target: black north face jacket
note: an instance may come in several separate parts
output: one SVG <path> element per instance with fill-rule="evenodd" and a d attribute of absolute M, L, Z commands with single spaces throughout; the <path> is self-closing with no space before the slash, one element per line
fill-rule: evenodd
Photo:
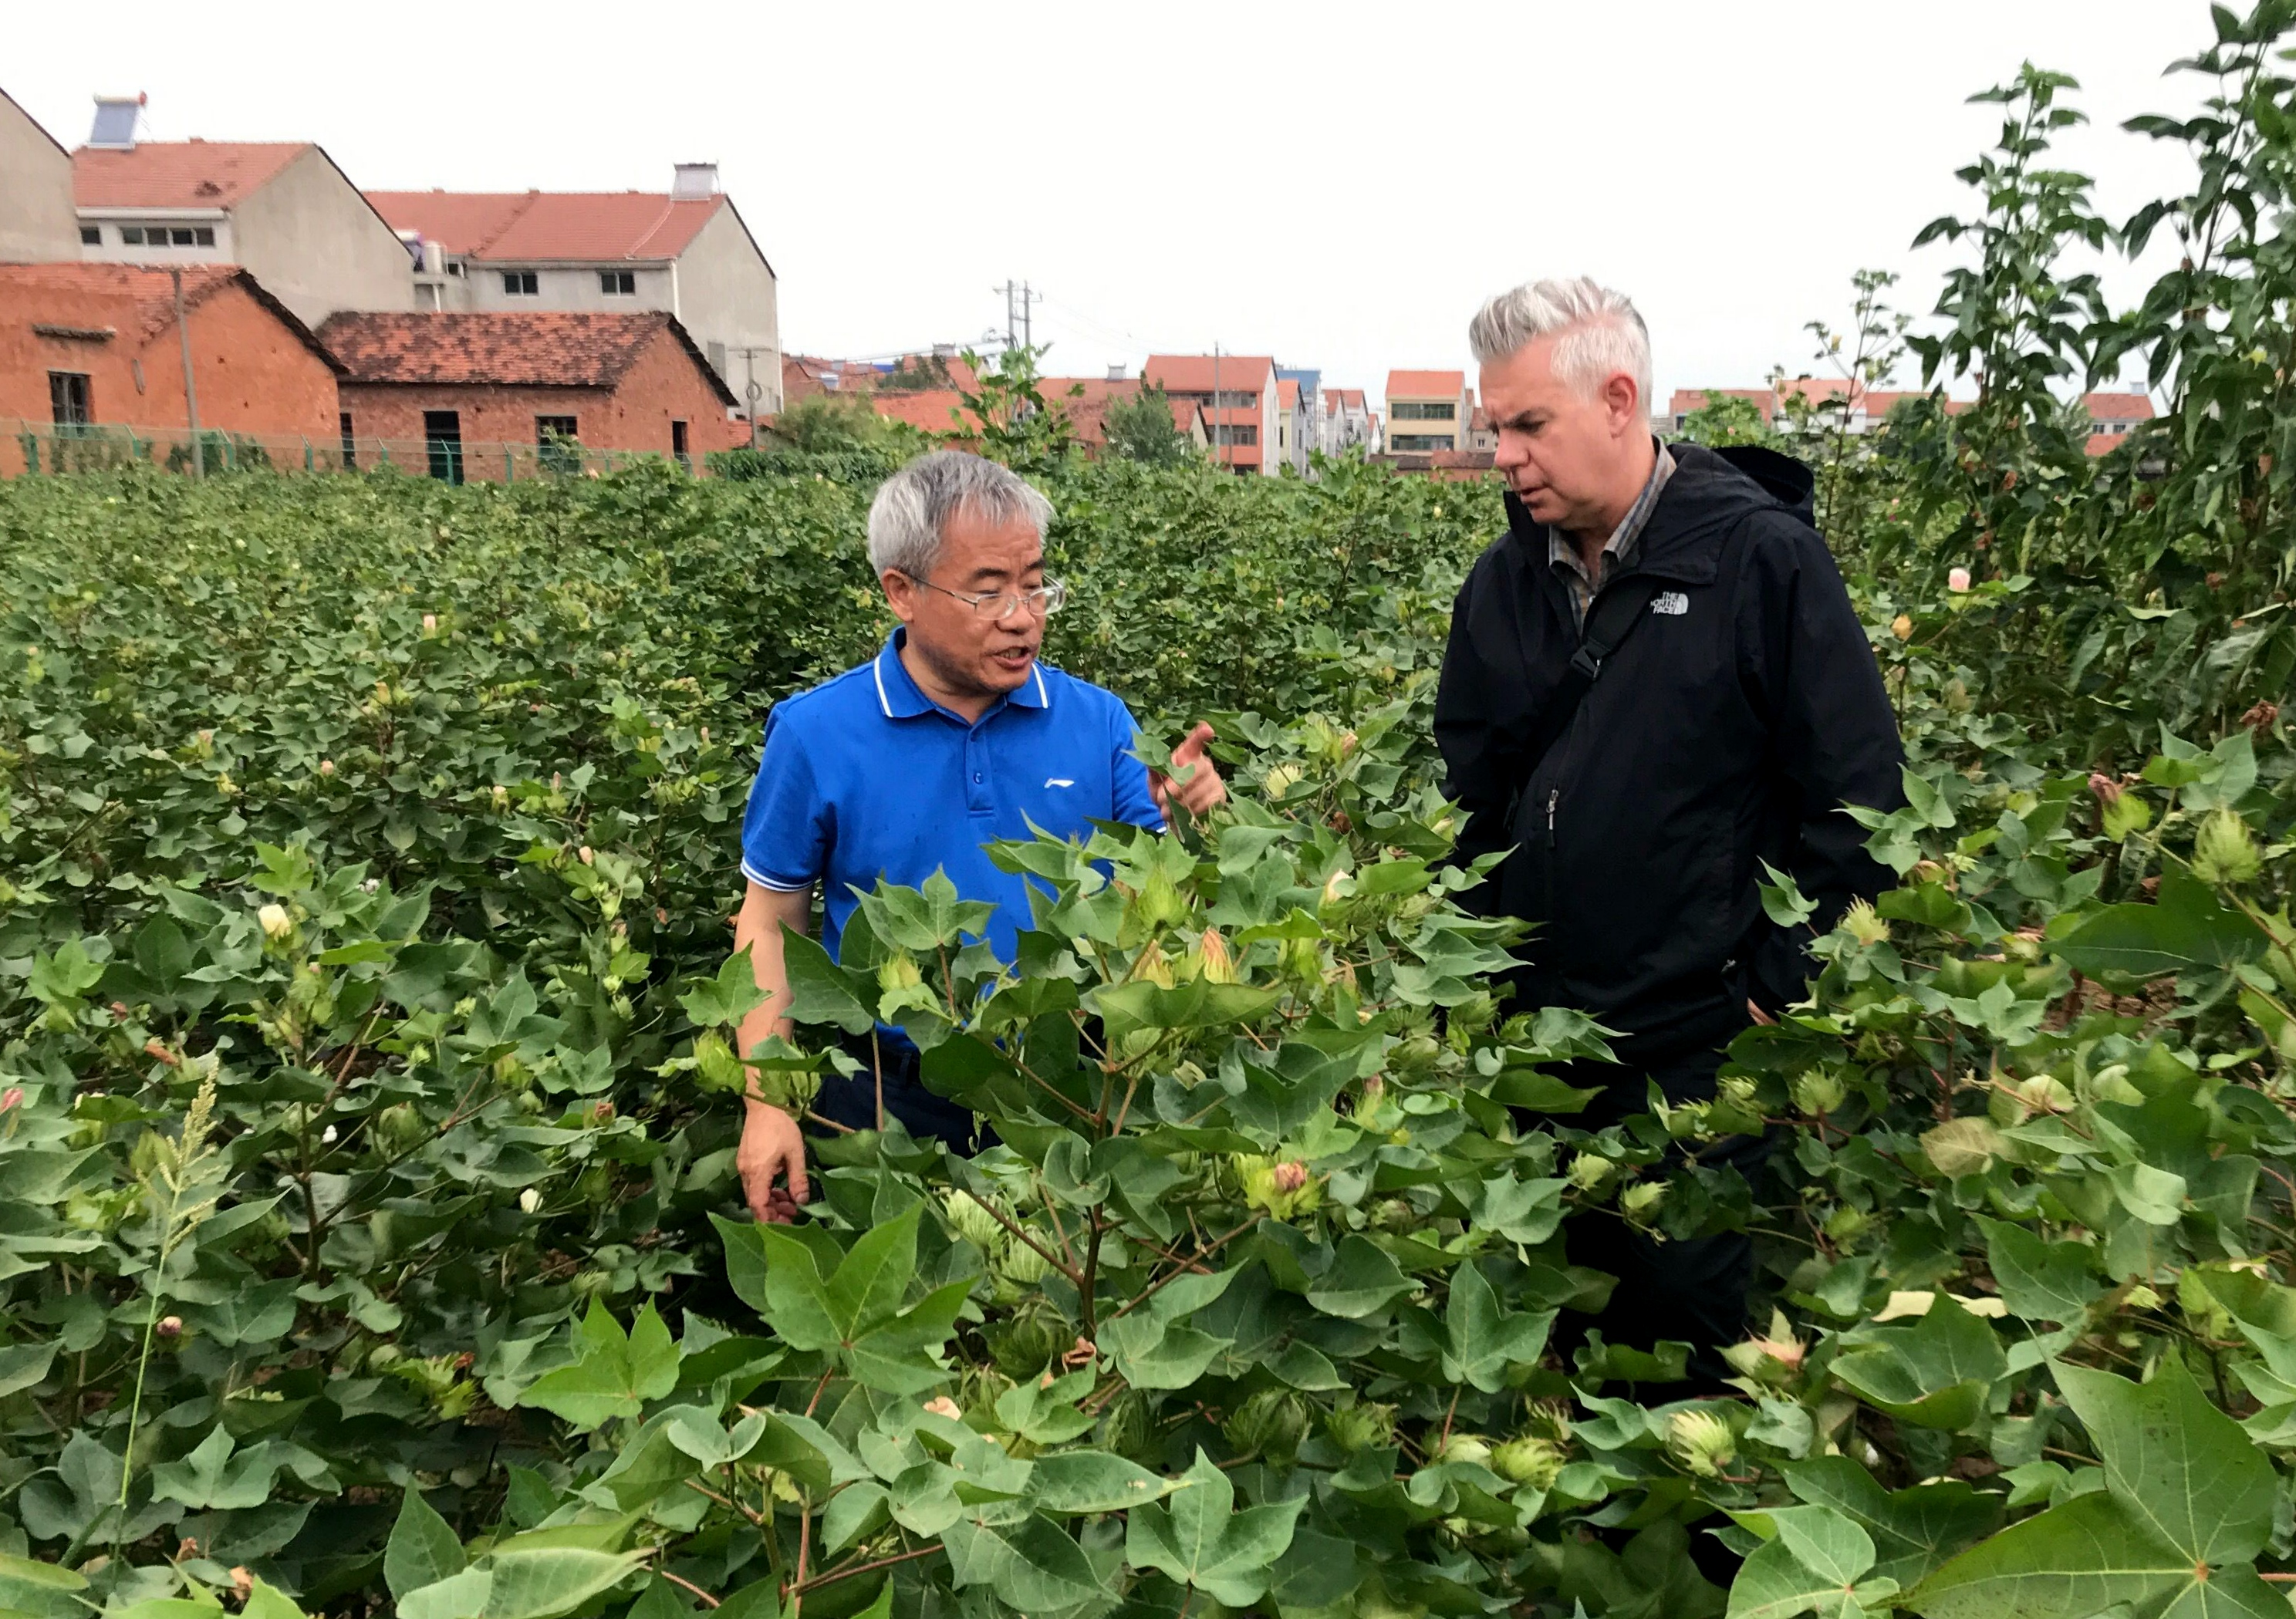
<path fill-rule="evenodd" d="M 1652 575 L 1661 592 L 1611 657 L 1544 761 L 1524 757 L 1525 739 L 1580 639 L 1567 589 L 1550 563 L 1549 531 L 1509 495 L 1510 530 L 1475 563 L 1457 598 L 1436 705 L 1435 734 L 1447 770 L 1447 792 L 1469 811 L 1461 855 L 1513 848 L 1472 904 L 1538 923 L 1515 979 L 1515 1008 L 1561 1004 L 1586 1010 L 1629 1036 L 1620 1054 L 1650 1064 L 1714 1046 L 1746 1022 L 1747 998 L 1774 1010 L 1806 993 L 1810 925 L 1786 933 L 1768 921 L 1759 901 L 1763 861 L 1792 875 L 1828 929 L 1854 897 L 1877 895 L 1891 879 L 1862 847 L 1867 835 L 1840 805 L 1900 806 L 1902 751 L 1876 662 L 1833 559 L 1813 525 L 1808 470 L 1783 454 L 1683 445 L 1630 566 L 1604 582 Z"/>

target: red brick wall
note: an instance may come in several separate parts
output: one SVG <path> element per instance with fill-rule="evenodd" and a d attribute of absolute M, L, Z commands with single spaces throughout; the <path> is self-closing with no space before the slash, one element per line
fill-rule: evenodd
<path fill-rule="evenodd" d="M 9 289 L 10 309 L 0 322 L 0 418 L 21 418 L 39 427 L 52 419 L 47 372 L 52 370 L 86 372 L 97 423 L 182 430 L 187 420 L 179 339 L 172 322 L 146 343 L 138 299 L 117 292 L 41 286 Z M 235 285 L 217 289 L 188 312 L 201 427 L 236 433 L 300 437 L 332 444 L 336 434 L 337 389 L 332 368 L 246 290 Z M 35 323 L 116 331 L 110 341 L 95 342 L 41 336 L 31 331 Z"/>
<path fill-rule="evenodd" d="M 344 383 L 340 388 L 342 409 L 352 416 L 355 437 L 414 442 L 422 438 L 426 411 L 455 410 L 471 478 L 498 478 L 502 471 L 477 446 L 535 446 L 538 415 L 574 416 L 578 437 L 585 449 L 670 454 L 672 420 L 688 422 L 687 446 L 698 469 L 706 453 L 748 443 L 747 424 L 726 421 L 725 404 L 709 386 L 706 372 L 667 331 L 648 345 L 613 389 Z"/>

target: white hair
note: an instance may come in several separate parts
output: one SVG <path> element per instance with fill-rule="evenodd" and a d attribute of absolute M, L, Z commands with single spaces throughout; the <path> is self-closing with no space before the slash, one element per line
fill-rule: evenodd
<path fill-rule="evenodd" d="M 1051 503 L 1039 492 L 1003 464 L 960 451 L 942 450 L 919 456 L 886 479 L 873 500 L 867 524 L 867 552 L 873 569 L 881 574 L 894 570 L 923 580 L 937 562 L 947 523 L 960 512 L 999 528 L 1019 519 L 1028 520 L 1041 538 L 1052 517 Z"/>
<path fill-rule="evenodd" d="M 1647 326 L 1629 298 L 1586 277 L 1528 282 L 1489 298 L 1471 322 L 1468 339 L 1478 363 L 1488 364 L 1507 358 L 1538 339 L 1560 334 L 1553 354 L 1555 375 L 1593 394 L 1611 375 L 1624 373 L 1636 382 L 1644 412 L 1651 410 L 1652 366 Z"/>

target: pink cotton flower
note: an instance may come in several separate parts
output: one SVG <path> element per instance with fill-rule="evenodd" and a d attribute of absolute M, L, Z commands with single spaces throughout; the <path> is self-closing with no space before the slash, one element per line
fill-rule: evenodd
<path fill-rule="evenodd" d="M 1972 589 L 1972 575 L 1966 567 L 1956 567 L 1949 571 L 1948 583 L 1949 590 L 1956 593 L 1966 593 Z"/>

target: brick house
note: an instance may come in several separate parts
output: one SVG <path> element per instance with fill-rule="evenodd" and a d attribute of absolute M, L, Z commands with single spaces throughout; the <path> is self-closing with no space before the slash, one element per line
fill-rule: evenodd
<path fill-rule="evenodd" d="M 164 271 L 120 264 L 0 265 L 0 419 L 19 419 L 36 429 L 132 428 L 140 438 L 187 442 L 188 417 L 183 350 L 171 276 Z M 241 267 L 197 266 L 181 273 L 193 383 L 201 429 L 332 446 L 337 432 L 337 362 L 291 312 Z M 12 443 L 4 449 L 7 470 L 20 470 L 20 450 Z"/>
<path fill-rule="evenodd" d="M 340 387 L 342 437 L 355 444 L 374 439 L 422 446 L 430 471 L 450 481 L 513 475 L 520 450 L 530 450 L 546 466 L 554 446 L 578 444 L 584 449 L 658 454 L 695 467 L 709 452 L 747 444 L 747 425 L 728 419 L 736 399 L 676 319 L 662 312 L 589 313 L 536 311 L 517 313 L 340 314 L 323 325 L 319 339 L 347 369 Z"/>

